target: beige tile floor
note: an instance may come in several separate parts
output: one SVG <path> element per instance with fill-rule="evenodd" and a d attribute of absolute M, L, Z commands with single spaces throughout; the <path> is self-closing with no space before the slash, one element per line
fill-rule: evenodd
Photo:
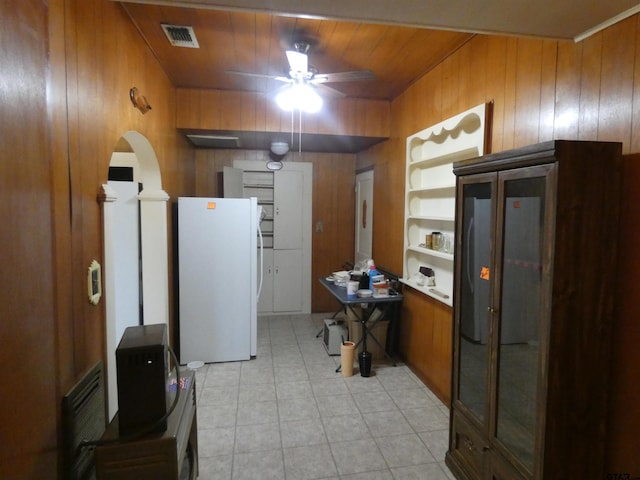
<path fill-rule="evenodd" d="M 335 372 L 340 358 L 327 355 L 321 340 L 315 336 L 328 314 L 259 317 L 258 324 L 258 356 L 251 361 L 209 364 L 195 371 L 198 393 L 198 435 L 200 480 L 297 480 L 305 479 L 384 480 L 388 479 L 447 480 L 454 478 L 443 462 L 448 438 L 448 408 L 405 366 L 374 363 L 372 376 L 366 378 L 359 375 L 356 367 L 354 376 L 346 378 Z"/>

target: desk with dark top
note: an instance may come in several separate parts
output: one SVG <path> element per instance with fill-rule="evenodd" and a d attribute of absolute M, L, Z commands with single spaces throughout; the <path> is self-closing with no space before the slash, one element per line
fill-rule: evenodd
<path fill-rule="evenodd" d="M 346 287 L 339 287 L 324 278 L 320 278 L 320 282 L 344 307 L 349 309 L 360 322 L 362 325 L 362 335 L 355 345 L 356 349 L 362 342 L 366 347 L 366 341 L 369 337 L 379 346 L 389 360 L 395 365 L 394 361 L 385 348 L 371 332 L 371 329 L 380 321 L 385 318 L 388 309 L 393 305 L 403 300 L 403 295 L 391 289 L 389 296 L 361 298 L 357 296 L 348 296 Z M 376 308 L 380 308 L 382 314 L 370 322 L 370 317 Z M 361 314 L 352 307 L 362 305 Z M 340 366 L 335 370 L 340 372 Z"/>

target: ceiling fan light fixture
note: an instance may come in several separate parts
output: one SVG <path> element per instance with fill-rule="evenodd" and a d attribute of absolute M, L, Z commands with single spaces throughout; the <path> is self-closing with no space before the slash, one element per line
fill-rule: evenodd
<path fill-rule="evenodd" d="M 270 151 L 279 156 L 284 156 L 289 150 L 289 146 L 287 142 L 279 141 L 273 141 L 271 144 Z"/>
<path fill-rule="evenodd" d="M 304 111 L 308 113 L 317 113 L 322 107 L 323 101 L 319 94 L 310 86 L 305 83 L 295 83 L 288 88 L 281 91 L 276 97 L 276 102 L 281 109 L 285 111 L 291 111 L 295 109 Z"/>
<path fill-rule="evenodd" d="M 281 110 L 288 111 L 292 111 L 294 108 L 294 100 L 293 95 L 291 92 L 291 87 L 288 87 L 277 94 L 275 99 L 278 106 Z"/>

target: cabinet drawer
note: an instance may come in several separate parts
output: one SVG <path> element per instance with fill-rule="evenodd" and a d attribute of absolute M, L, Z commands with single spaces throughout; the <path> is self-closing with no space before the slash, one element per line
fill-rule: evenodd
<path fill-rule="evenodd" d="M 491 476 L 490 478 L 497 480 L 523 480 L 531 477 L 531 474 L 518 470 L 514 464 L 507 460 L 494 449 L 491 456 L 490 466 Z"/>
<path fill-rule="evenodd" d="M 483 439 L 481 434 L 459 414 L 454 412 L 452 437 L 453 441 L 451 454 L 465 470 L 469 473 L 472 478 L 482 478 L 485 469 L 486 453 L 488 450 L 488 445 Z"/>

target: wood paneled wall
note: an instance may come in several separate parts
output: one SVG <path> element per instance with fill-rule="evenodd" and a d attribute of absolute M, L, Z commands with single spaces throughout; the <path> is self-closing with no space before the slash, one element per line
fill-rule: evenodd
<path fill-rule="evenodd" d="M 280 110 L 271 99 L 263 95 L 244 92 L 234 92 L 211 90 L 188 89 L 180 88 L 178 91 L 177 117 L 177 126 L 182 129 L 217 130 L 233 130 L 267 132 L 291 132 L 291 114 Z M 312 115 L 305 115 L 303 119 L 303 129 L 304 133 L 381 137 L 389 137 L 389 102 L 385 101 L 347 98 L 347 99 L 326 100 L 322 112 Z"/>
<path fill-rule="evenodd" d="M 405 357 L 412 369 L 425 384 L 440 398 L 444 400 L 448 399 L 450 395 L 452 343 L 452 310 L 433 299 L 411 288 L 405 288 L 399 333 L 398 351 Z"/>
<path fill-rule="evenodd" d="M 0 197 L 3 201 L 1 234 L 3 281 L 0 291 L 2 348 L 0 358 L 8 377 L 1 390 L 0 426 L 2 479 L 59 478 L 60 405 L 62 396 L 91 365 L 104 358 L 104 302 L 92 307 L 87 300 L 87 269 L 92 259 L 103 262 L 103 239 L 101 207 L 97 199 L 101 184 L 107 181 L 109 160 L 122 134 L 133 129 L 147 136 L 157 155 L 165 190 L 172 196 L 194 192 L 192 150 L 175 127 L 175 90 L 120 5 L 106 0 L 29 0 L 0 3 L 1 18 L 0 85 Z M 137 86 L 154 107 L 146 116 L 133 108 L 129 98 L 129 88 Z"/>
<path fill-rule="evenodd" d="M 374 197 L 374 229 L 388 227 L 387 235 L 376 235 L 372 251 L 376 261 L 391 269 L 402 270 L 402 249 L 404 198 L 405 140 L 407 136 L 483 102 L 493 102 L 491 148 L 494 152 L 554 139 L 622 141 L 624 153 L 640 152 L 640 131 L 635 127 L 640 121 L 640 16 L 635 15 L 579 43 L 477 35 L 391 103 L 391 139 L 358 156 L 357 167 L 374 166 L 376 182 Z M 409 290 L 402 312 L 400 343 L 408 363 L 445 401 L 449 399 L 449 379 L 442 372 L 450 370 L 450 334 L 432 334 L 450 330 L 452 311 Z M 630 404 L 640 402 L 638 387 L 640 376 L 637 349 L 623 341 L 614 361 L 614 384 L 611 391 L 612 421 L 608 455 L 608 471 L 640 474 L 640 456 L 631 452 L 637 442 L 633 435 L 640 427 L 640 414 Z M 633 316 L 640 306 L 638 283 L 629 282 L 621 292 L 622 316 Z M 618 341 L 638 337 L 631 320 L 618 318 Z M 637 244 L 624 241 L 622 247 L 623 268 L 630 265 L 629 259 L 638 257 Z M 631 205 L 627 205 L 627 227 L 640 223 L 640 218 Z M 638 175 L 635 167 L 629 171 L 630 175 Z M 383 184 L 395 193 L 383 189 Z"/>
<path fill-rule="evenodd" d="M 54 262 L 51 211 L 53 207 L 50 189 L 52 178 L 49 159 L 46 82 L 47 74 L 47 6 L 39 0 L 27 0 L 19 3 L 0 2 L 0 16 L 3 20 L 0 30 L 0 135 L 0 197 L 2 201 L 0 212 L 0 259 L 2 270 L 0 285 L 0 363 L 5 373 L 0 386 L 0 462 L 3 478 L 55 478 L 56 460 L 56 445 L 57 391 L 55 298 L 53 294 Z"/>
<path fill-rule="evenodd" d="M 72 286 L 69 293 L 72 307 L 69 324 L 61 330 L 61 337 L 73 342 L 71 346 L 64 345 L 61 355 L 69 350 L 73 352 L 72 365 L 63 365 L 64 386 L 104 354 L 104 304 L 94 307 L 87 302 L 84 289 L 87 267 L 93 258 L 102 263 L 103 241 L 101 206 L 96 200 L 101 184 L 107 180 L 110 158 L 122 135 L 129 130 L 138 131 L 148 139 L 156 154 L 165 190 L 171 197 L 193 192 L 194 185 L 192 161 L 193 153 L 186 139 L 176 131 L 175 120 L 176 97 L 175 90 L 119 3 L 102 0 L 66 0 L 65 5 L 65 59 L 64 64 L 53 66 L 66 72 L 66 98 L 68 117 L 68 135 L 67 168 L 55 172 L 61 179 L 68 178 L 70 203 L 69 212 L 56 212 L 60 224 L 56 228 L 57 234 L 66 236 L 67 228 L 70 232 L 69 266 L 58 271 L 59 276 L 70 268 Z M 148 99 L 153 109 L 144 115 L 132 106 L 128 91 L 135 86 Z"/>
<path fill-rule="evenodd" d="M 313 208 L 312 227 L 314 231 L 312 238 L 312 312 L 335 312 L 341 307 L 332 295 L 317 280 L 334 271 L 341 270 L 344 262 L 354 262 L 355 236 L 355 155 L 343 154 L 307 154 L 303 155 L 304 160 L 313 162 Z M 322 231 L 316 231 L 317 222 L 322 222 Z"/>

